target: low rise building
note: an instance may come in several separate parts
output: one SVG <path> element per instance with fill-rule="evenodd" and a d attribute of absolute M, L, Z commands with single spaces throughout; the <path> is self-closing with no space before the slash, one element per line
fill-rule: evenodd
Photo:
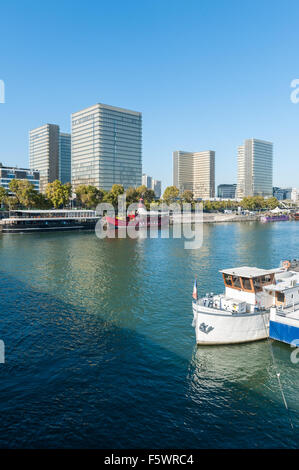
<path fill-rule="evenodd" d="M 9 190 L 9 184 L 12 180 L 16 179 L 21 180 L 26 180 L 33 184 L 35 190 L 39 192 L 40 188 L 39 186 L 40 178 L 40 174 L 38 170 L 27 169 L 9 166 L 5 166 L 0 163 L 0 186 L 4 187 L 7 190 Z"/>

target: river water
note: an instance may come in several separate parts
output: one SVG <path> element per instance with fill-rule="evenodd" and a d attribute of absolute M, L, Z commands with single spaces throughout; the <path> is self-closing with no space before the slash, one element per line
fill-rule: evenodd
<path fill-rule="evenodd" d="M 275 342 L 271 344 L 290 411 L 289 417 L 284 406 L 275 374 L 269 342 L 265 341 L 242 345 L 214 347 L 196 347 L 192 320 L 191 297 L 195 273 L 198 278 L 199 294 L 222 291 L 222 280 L 219 269 L 242 265 L 270 268 L 277 266 L 281 259 L 298 258 L 298 222 L 285 222 L 264 224 L 248 223 L 205 224 L 203 247 L 196 250 L 185 250 L 183 239 L 98 239 L 93 232 L 67 233 L 13 234 L 0 236 L 0 337 L 5 343 L 5 364 L 0 364 L 0 447 L 195 448 L 240 448 L 299 447 L 299 364 L 293 364 L 290 359 L 291 347 Z"/>

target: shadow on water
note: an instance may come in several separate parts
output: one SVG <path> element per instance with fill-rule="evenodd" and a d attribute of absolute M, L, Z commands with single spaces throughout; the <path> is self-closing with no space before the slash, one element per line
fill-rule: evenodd
<path fill-rule="evenodd" d="M 195 349 L 189 360 L 160 345 L 136 330 L 119 326 L 85 309 L 63 301 L 50 294 L 32 288 L 10 275 L 1 272 L 0 303 L 1 310 L 0 335 L 6 343 L 6 364 L 0 368 L 0 406 L 1 416 L 0 447 L 39 447 L 164 448 L 283 447 L 295 447 L 298 443 L 290 429 L 283 405 L 271 378 L 270 355 L 262 343 L 240 346 L 237 351 L 229 347 Z"/>

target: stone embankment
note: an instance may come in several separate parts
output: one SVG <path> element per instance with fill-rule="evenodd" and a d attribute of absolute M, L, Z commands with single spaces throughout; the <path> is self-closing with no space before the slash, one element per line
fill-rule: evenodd
<path fill-rule="evenodd" d="M 238 222 L 259 221 L 261 216 L 255 215 L 242 215 L 234 214 L 212 213 L 203 213 L 203 223 L 217 223 Z M 199 223 L 202 219 L 200 214 L 190 213 L 192 214 L 182 214 L 174 215 L 170 217 L 170 223 L 191 223 L 198 221 Z"/>

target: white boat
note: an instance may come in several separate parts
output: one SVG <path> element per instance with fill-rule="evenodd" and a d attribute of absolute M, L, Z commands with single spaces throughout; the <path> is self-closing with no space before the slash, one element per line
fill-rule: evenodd
<path fill-rule="evenodd" d="M 276 277 L 288 268 L 284 267 L 268 270 L 252 267 L 245 266 L 219 271 L 222 273 L 225 286 L 225 293 L 217 295 L 211 293 L 200 299 L 197 299 L 197 288 L 196 291 L 196 299 L 192 302 L 193 312 L 193 327 L 195 328 L 197 345 L 209 345 L 242 343 L 265 339 L 269 336 L 269 325 L 270 309 L 273 304 L 273 292 L 266 287 L 276 285 Z"/>
<path fill-rule="evenodd" d="M 270 310 L 270 329 L 269 334 L 270 338 L 293 345 L 299 346 L 299 262 L 297 259 L 292 262 L 288 262 L 288 271 L 280 274 L 276 277 L 276 283 L 266 287 L 273 297 L 273 305 Z"/>

